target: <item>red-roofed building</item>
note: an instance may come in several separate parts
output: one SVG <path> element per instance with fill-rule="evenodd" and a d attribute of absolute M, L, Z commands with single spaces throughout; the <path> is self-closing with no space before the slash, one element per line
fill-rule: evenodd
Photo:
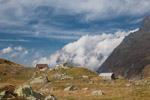
<path fill-rule="evenodd" d="M 37 63 L 36 68 L 41 69 L 48 69 L 48 65 L 46 64 L 38 64 Z"/>

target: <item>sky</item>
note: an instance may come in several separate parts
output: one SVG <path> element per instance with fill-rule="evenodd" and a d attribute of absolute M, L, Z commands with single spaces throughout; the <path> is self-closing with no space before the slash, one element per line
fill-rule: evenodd
<path fill-rule="evenodd" d="M 109 46 L 105 51 L 109 51 L 105 54 L 109 55 L 112 51 L 123 39 L 128 33 L 132 30 L 138 29 L 142 23 L 143 18 L 150 15 L 150 0 L 111 0 L 111 2 L 107 0 L 0 0 L 0 57 L 11 60 L 17 62 L 26 66 L 33 66 L 41 61 L 41 59 L 45 58 L 43 64 L 46 60 L 58 50 L 63 50 L 61 49 L 66 48 L 71 44 L 76 43 L 84 38 L 92 41 L 96 38 L 97 42 L 94 45 L 98 45 L 99 42 L 105 42 L 101 40 L 106 40 L 110 39 L 111 40 L 98 47 Z M 85 41 L 84 45 L 75 45 L 76 49 L 81 48 L 86 45 L 92 45 Z M 115 40 L 119 38 L 121 40 L 117 42 Z M 83 50 L 75 50 L 78 51 L 85 51 Z M 114 35 L 117 33 L 119 35 Z M 73 48 L 75 46 L 70 46 Z M 83 49 L 88 49 L 87 47 Z M 112 38 L 108 36 L 114 37 Z M 95 37 L 94 39 L 91 37 Z M 111 43 L 115 43 L 115 45 Z M 70 51 L 74 51 L 69 49 Z"/>

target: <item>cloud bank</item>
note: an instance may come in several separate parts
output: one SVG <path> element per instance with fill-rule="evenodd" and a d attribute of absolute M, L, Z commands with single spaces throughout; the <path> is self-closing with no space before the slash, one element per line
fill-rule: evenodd
<path fill-rule="evenodd" d="M 1 20 L 0 21 L 3 22 L 7 22 L 11 21 L 13 25 L 14 21 L 16 24 L 15 20 L 22 21 L 26 21 L 32 18 L 37 18 L 36 16 L 40 14 L 49 14 L 47 13 L 51 10 L 54 10 L 50 13 L 55 16 L 56 15 L 63 15 L 67 14 L 72 15 L 81 15 L 82 19 L 86 21 L 91 20 L 108 18 L 108 19 L 120 16 L 125 15 L 131 16 L 142 15 L 146 13 L 149 13 L 150 5 L 150 1 L 148 0 L 111 0 L 111 2 L 106 0 L 68 0 L 70 1 L 66 0 L 0 0 L 0 11 L 1 15 L 0 16 Z M 48 8 L 48 7 L 53 9 L 47 9 L 47 11 L 44 11 L 39 8 L 42 8 L 43 6 Z M 11 14 L 11 18 L 10 16 L 7 16 Z M 8 20 L 3 20 L 6 19 Z M 37 9 L 38 7 L 38 11 Z"/>
<path fill-rule="evenodd" d="M 28 54 L 28 50 L 27 50 L 21 46 L 15 47 L 9 46 L 5 48 L 4 48 L 0 51 L 0 55 L 3 56 L 11 58 L 15 57 L 19 57 L 22 58 Z"/>
<path fill-rule="evenodd" d="M 119 45 L 124 38 L 126 36 L 131 32 L 127 32 L 121 31 L 120 30 L 112 34 L 108 34 L 104 33 L 100 35 L 89 36 L 89 35 L 82 36 L 78 41 L 71 43 L 68 44 L 61 49 L 62 50 L 57 51 L 49 57 L 48 58 L 46 57 L 41 58 L 38 60 L 33 61 L 32 65 L 33 64 L 34 65 L 38 63 L 45 63 L 49 64 L 50 67 L 55 67 L 56 65 L 56 64 L 64 62 L 70 62 L 74 64 L 76 66 L 81 66 L 89 68 L 93 70 L 97 70 L 99 66 L 100 66 L 113 50 L 115 47 Z M 135 31 L 130 31 L 133 32 Z"/>
<path fill-rule="evenodd" d="M 106 19 L 107 25 L 109 22 L 112 24 L 110 20 L 117 19 L 121 17 L 132 17 L 126 20 L 128 21 L 123 23 L 127 24 L 125 23 L 135 24 L 141 22 L 141 20 L 144 16 L 149 14 L 150 12 L 150 1 L 148 0 L 111 0 L 111 2 L 107 0 L 52 0 L 0 0 L 0 32 L 8 34 L 9 33 L 14 34 L 12 33 L 18 34 L 24 37 L 35 37 L 55 39 L 75 39 L 73 40 L 78 39 L 83 35 L 93 33 L 98 33 L 98 31 L 105 32 L 101 29 L 107 27 L 100 25 L 98 21 L 102 21 Z M 110 25 L 109 29 L 116 26 L 114 22 L 114 25 Z M 22 40 L 16 40 L 19 41 L 23 41 L 24 43 L 24 39 Z M 12 40 L 8 40 L 10 41 L 14 41 L 13 38 Z M 134 18 L 135 20 L 131 22 Z M 0 41 L 3 41 L 2 38 Z M 118 23 L 122 23 L 122 21 Z M 108 24 L 107 29 L 109 26 Z"/>

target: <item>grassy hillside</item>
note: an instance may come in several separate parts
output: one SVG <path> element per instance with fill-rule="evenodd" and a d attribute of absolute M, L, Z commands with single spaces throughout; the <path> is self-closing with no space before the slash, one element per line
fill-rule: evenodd
<path fill-rule="evenodd" d="M 105 81 L 100 78 L 97 73 L 94 72 L 88 69 L 80 67 L 76 67 L 69 69 L 55 70 L 51 71 L 47 70 L 48 71 L 38 72 L 40 73 L 36 75 L 38 76 L 46 73 L 51 81 L 50 83 L 39 84 L 35 84 L 31 85 L 34 89 L 45 94 L 53 94 L 60 100 L 149 100 L 150 94 L 150 89 L 149 91 L 150 84 L 150 80 L 149 78 L 138 81 L 133 81 L 122 79 L 115 80 L 111 81 Z M 57 73 L 65 74 L 63 73 L 65 73 L 70 76 L 74 77 L 74 79 L 72 80 L 60 80 L 51 78 L 52 74 L 53 75 Z M 95 92 L 97 90 L 102 90 L 104 94 L 105 95 L 100 96 L 96 96 L 91 94 L 94 90 Z M 65 88 L 69 86 L 74 86 L 77 88 L 79 88 L 79 90 L 69 91 L 64 91 L 64 87 Z M 55 90 L 53 91 L 45 91 L 39 90 L 42 88 L 52 88 Z M 94 77 L 90 79 L 86 79 L 82 78 L 83 75 L 87 75 L 94 76 Z M 81 90 L 84 88 L 89 88 L 89 90 Z M 93 83 L 90 82 L 93 81 Z"/>
<path fill-rule="evenodd" d="M 0 82 L 11 82 L 12 83 L 16 81 L 18 82 L 19 81 L 20 82 L 28 79 L 28 73 L 34 68 L 28 67 L 24 67 L 24 66 L 14 62 L 4 59 L 0 58 Z"/>
<path fill-rule="evenodd" d="M 51 70 L 41 71 L 37 69 L 32 68 L 23 66 L 5 59 L 0 59 L 0 79 L 1 77 L 0 86 L 0 92 L 4 90 L 6 90 L 10 88 L 15 88 L 12 86 L 17 86 L 21 84 L 26 84 L 30 85 L 33 89 L 41 93 L 43 93 L 47 95 L 52 94 L 60 100 L 149 100 L 150 94 L 150 88 L 149 90 L 150 84 L 150 78 L 148 77 L 142 80 L 138 81 L 133 81 L 122 79 L 115 80 L 111 81 L 105 81 L 100 78 L 97 73 L 86 68 L 80 67 L 74 67 L 70 69 L 63 69 Z M 46 75 L 49 79 L 52 82 L 47 83 L 37 84 L 29 84 L 29 80 L 33 80 L 32 79 L 42 75 Z M 56 74 L 65 74 L 71 77 L 73 77 L 73 79 L 62 79 L 64 80 L 58 79 L 54 79 L 52 76 Z M 104 94 L 105 95 L 99 96 L 93 95 L 90 93 L 97 90 L 102 90 Z M 80 90 L 68 91 L 64 91 L 64 89 L 69 86 L 74 86 Z M 45 91 L 40 89 L 43 88 L 49 89 L 53 87 L 54 91 Z M 82 77 L 83 75 L 88 76 L 94 76 L 92 77 L 94 78 L 86 79 Z M 148 65 L 143 73 L 149 73 L 149 67 Z M 84 88 L 88 88 L 90 90 L 81 90 Z"/>

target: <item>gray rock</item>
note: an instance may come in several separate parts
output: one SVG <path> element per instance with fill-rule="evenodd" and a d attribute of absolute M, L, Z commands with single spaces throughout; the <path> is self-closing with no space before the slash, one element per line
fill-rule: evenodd
<path fill-rule="evenodd" d="M 64 91 L 73 91 L 74 90 L 74 86 L 70 86 L 66 88 L 65 87 Z"/>
<path fill-rule="evenodd" d="M 125 86 L 129 87 L 133 85 L 131 84 L 126 84 Z"/>
<path fill-rule="evenodd" d="M 90 81 L 90 84 L 93 84 L 94 82 L 95 81 Z"/>
<path fill-rule="evenodd" d="M 74 87 L 74 90 L 80 90 L 80 88 L 78 88 Z"/>
<path fill-rule="evenodd" d="M 44 98 L 43 97 L 41 94 L 34 91 L 33 90 L 30 86 L 26 85 L 21 85 L 19 86 L 15 89 L 14 94 L 17 94 L 17 96 L 29 98 L 33 97 L 32 98 L 31 100 L 33 99 L 34 100 L 33 98 L 40 99 Z"/>
<path fill-rule="evenodd" d="M 43 100 L 57 100 L 57 99 L 54 95 L 50 95 L 48 96 Z"/>
<path fill-rule="evenodd" d="M 34 72 L 32 76 L 33 79 L 36 75 L 36 72 Z"/>
<path fill-rule="evenodd" d="M 52 78 L 59 79 L 61 79 L 62 75 L 62 74 L 57 73 L 53 75 Z"/>
<path fill-rule="evenodd" d="M 53 75 L 52 78 L 64 80 L 65 79 L 73 79 L 73 77 L 71 77 L 65 74 L 61 74 L 57 73 Z"/>
<path fill-rule="evenodd" d="M 84 88 L 81 90 L 89 90 L 89 88 Z"/>
<path fill-rule="evenodd" d="M 6 91 L 4 91 L 0 93 L 0 100 L 2 100 L 5 95 L 6 95 Z"/>
<path fill-rule="evenodd" d="M 30 80 L 30 84 L 37 84 L 50 82 L 46 76 L 42 76 L 35 78 L 31 81 Z"/>
<path fill-rule="evenodd" d="M 100 90 L 96 91 L 94 91 L 93 90 L 92 95 L 103 95 L 103 92 Z"/>

